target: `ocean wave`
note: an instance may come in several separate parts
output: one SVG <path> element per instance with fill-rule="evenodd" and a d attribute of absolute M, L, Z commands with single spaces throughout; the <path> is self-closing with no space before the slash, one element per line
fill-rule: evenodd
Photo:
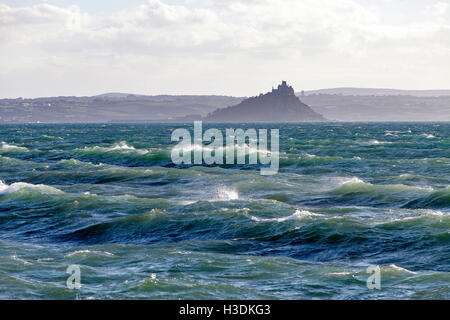
<path fill-rule="evenodd" d="M 386 262 L 374 262 L 365 260 L 359 264 L 354 258 L 343 261 L 307 261 L 281 256 L 234 254 L 198 249 L 216 243 L 206 241 L 201 244 L 194 242 L 180 243 L 156 246 L 101 245 L 84 248 L 42 248 L 21 244 L 2 251 L 3 262 L 0 266 L 0 279 L 5 289 L 0 294 L 1 298 L 19 297 L 25 299 L 72 299 L 76 296 L 56 281 L 47 281 L 66 268 L 68 260 L 81 266 L 83 283 L 92 284 L 101 282 L 101 286 L 91 285 L 83 286 L 82 299 L 94 297 L 98 299 L 164 299 L 168 297 L 175 299 L 189 298 L 194 299 L 281 299 L 315 299 L 319 298 L 336 299 L 361 299 L 386 298 L 445 299 L 449 293 L 447 272 L 431 271 L 420 269 L 404 261 Z M 369 275 L 366 270 L 369 263 L 379 265 L 382 277 L 382 290 L 367 290 L 366 282 Z M 61 254 L 66 254 L 77 250 L 102 251 L 113 253 L 117 258 L 99 255 L 87 256 L 83 254 L 63 258 Z M 29 265 L 14 261 L 10 263 L 12 250 L 17 251 L 17 255 L 34 263 Z M 52 257 L 52 263 L 36 263 L 38 257 Z M 227 242 L 221 242 L 222 247 Z"/>
<path fill-rule="evenodd" d="M 239 199 L 239 195 L 237 190 L 223 186 L 220 186 L 215 190 L 212 201 L 224 201 L 237 200 Z"/>
<path fill-rule="evenodd" d="M 12 260 L 19 262 L 25 265 L 31 265 L 32 263 L 33 262 L 27 261 L 27 260 L 20 257 L 19 258 L 15 252 L 14 254 L 10 256 Z"/>
<path fill-rule="evenodd" d="M 421 194 L 433 191 L 433 187 L 428 187 L 410 186 L 402 184 L 374 184 L 366 182 L 356 177 L 352 178 L 348 178 L 348 180 L 344 180 L 341 185 L 337 188 L 330 191 L 330 193 L 346 195 L 344 194 L 351 194 L 366 193 L 368 194 L 378 192 L 400 193 L 404 192 L 409 193 L 407 192 L 421 193 Z"/>
<path fill-rule="evenodd" d="M 83 249 L 85 250 L 78 250 L 71 252 L 66 255 L 66 257 L 71 257 L 81 255 L 98 255 L 111 256 L 115 256 L 114 254 L 107 251 L 103 251 L 93 250 Z"/>
<path fill-rule="evenodd" d="M 172 163 L 169 150 L 155 148 L 151 149 L 137 149 L 132 146 L 127 145 L 126 142 L 121 142 L 110 147 L 103 147 L 99 146 L 78 148 L 69 153 L 75 158 L 91 162 L 102 162 L 106 163 L 130 166 L 141 166 Z"/>
<path fill-rule="evenodd" d="M 402 175 L 392 177 L 390 180 L 397 180 L 403 183 L 407 183 L 422 184 L 426 186 L 436 185 L 445 186 L 449 184 L 450 180 L 450 178 L 446 178 L 445 176 L 435 177 L 435 176 L 416 174 L 407 173 L 405 174 L 400 174 Z"/>
<path fill-rule="evenodd" d="M 338 163 L 348 160 L 351 161 L 358 159 L 345 159 L 339 156 L 319 156 L 312 154 L 305 153 L 301 155 L 289 155 L 280 158 L 280 167 L 297 166 L 301 167 L 304 166 L 309 166 L 324 165 Z"/>
<path fill-rule="evenodd" d="M 27 183 L 21 182 L 14 183 L 10 185 L 5 184 L 4 182 L 0 180 L 0 195 L 7 195 L 15 193 L 24 190 L 34 192 L 49 194 L 60 194 L 64 192 L 58 189 L 47 185 L 41 184 L 36 185 Z"/>
<path fill-rule="evenodd" d="M 406 208 L 446 208 L 450 207 L 450 186 L 442 189 L 434 191 L 425 196 L 417 198 L 408 202 L 408 203 L 403 206 Z"/>
<path fill-rule="evenodd" d="M 16 166 L 21 165 L 29 167 L 30 165 L 34 165 L 37 163 L 32 163 L 29 161 L 8 157 L 0 155 L 0 163 L 4 165 L 5 166 L 1 168 L 3 172 L 5 169 L 12 170 L 10 169 L 17 170 L 16 168 L 11 168 L 11 166 Z"/>
<path fill-rule="evenodd" d="M 91 162 L 87 162 L 78 160 L 73 158 L 70 159 L 64 159 L 57 162 L 57 166 L 60 165 L 64 168 L 67 169 L 77 167 L 77 168 L 82 167 L 101 167 L 106 165 L 102 163 L 95 164 Z"/>
<path fill-rule="evenodd" d="M 204 202 L 194 204 L 181 212 L 155 209 L 150 212 L 121 218 L 84 227 L 69 233 L 59 234 L 58 240 L 78 244 L 102 244 L 111 243 L 146 244 L 179 242 L 186 243 L 197 241 L 195 247 L 205 241 L 216 241 L 218 246 L 231 252 L 250 252 L 263 255 L 267 252 L 277 252 L 286 256 L 319 260 L 333 260 L 357 255 L 370 257 L 379 252 L 403 252 L 403 256 L 415 254 L 420 250 L 425 250 L 422 255 L 431 254 L 449 240 L 448 234 L 449 216 L 425 215 L 411 219 L 390 220 L 387 215 L 383 223 L 373 224 L 374 218 L 343 216 L 336 216 L 298 208 L 292 213 L 280 216 L 280 212 L 274 217 L 270 205 L 265 214 L 249 203 L 246 208 L 225 209 Z M 412 242 L 415 249 L 410 251 Z M 217 241 L 224 241 L 228 244 L 221 243 Z"/>
<path fill-rule="evenodd" d="M 371 139 L 367 141 L 360 141 L 359 144 L 363 146 L 370 146 L 379 145 L 392 144 L 392 142 L 388 141 L 380 141 L 376 139 Z"/>
<path fill-rule="evenodd" d="M 114 151 L 135 152 L 141 154 L 145 154 L 149 152 L 148 150 L 137 149 L 132 146 L 130 146 L 124 141 L 120 141 L 122 142 L 117 143 L 110 147 L 103 147 L 99 146 L 89 147 L 85 147 L 82 149 L 76 149 L 76 151 L 92 152 L 97 153 L 101 153 Z"/>
<path fill-rule="evenodd" d="M 390 265 L 382 267 L 381 272 L 382 272 L 386 275 L 392 274 L 396 274 L 400 273 L 400 274 L 404 273 L 408 274 L 412 274 L 414 275 L 418 273 L 399 266 L 398 266 L 394 264 L 390 264 Z"/>
<path fill-rule="evenodd" d="M 431 139 L 436 138 L 435 135 L 426 133 L 422 133 L 424 134 L 419 135 L 428 139 Z"/>
<path fill-rule="evenodd" d="M 408 226 L 412 227 L 417 226 L 434 225 L 439 229 L 444 228 L 449 225 L 450 221 L 450 214 L 442 211 L 429 209 L 417 209 L 402 215 L 394 217 L 387 217 L 370 224 L 374 226 L 379 226 L 382 228 L 388 228 L 404 226 Z"/>
<path fill-rule="evenodd" d="M 255 147 L 250 144 L 245 143 L 243 144 L 238 144 L 230 146 L 226 146 L 215 148 L 208 147 L 207 145 L 190 145 L 184 148 L 180 147 L 173 147 L 173 151 L 179 152 L 181 151 L 185 153 L 195 151 L 204 151 L 213 152 L 211 151 L 221 152 L 225 156 L 227 152 L 241 152 L 246 155 L 255 154 L 261 154 L 259 153 L 265 154 L 269 153 L 274 154 L 278 154 L 278 152 L 272 152 L 269 150 L 260 148 L 257 146 Z"/>
<path fill-rule="evenodd" d="M 96 164 L 88 161 L 82 161 L 74 159 L 70 159 L 68 160 L 62 160 L 50 166 L 51 170 L 47 170 L 42 172 L 36 173 L 32 180 L 39 182 L 54 181 L 59 184 L 64 184 L 75 180 L 77 183 L 90 184 L 109 183 L 121 181 L 140 181 L 144 180 L 150 183 L 159 183 L 164 176 L 164 172 L 161 170 L 153 170 L 146 167 L 132 167 L 106 164 L 101 162 Z"/>
<path fill-rule="evenodd" d="M 65 139 L 63 138 L 58 136 L 54 136 L 43 134 L 45 135 L 43 135 L 36 139 L 38 140 L 47 141 L 52 141 L 59 140 L 61 141 Z"/>
<path fill-rule="evenodd" d="M 314 201 L 316 204 L 341 204 L 363 206 L 378 206 L 413 207 L 412 201 L 417 201 L 417 208 L 423 207 L 426 208 L 433 205 L 429 200 L 419 201 L 419 199 L 426 199 L 433 196 L 436 193 L 440 194 L 440 192 L 429 186 L 411 186 L 403 184 L 374 184 L 362 181 L 358 178 L 347 178 L 347 180 L 343 180 L 339 186 L 335 188 L 325 192 L 323 196 Z"/>
<path fill-rule="evenodd" d="M 9 144 L 3 141 L 2 140 L 0 149 L 7 150 L 18 150 L 27 151 L 28 149 L 26 147 L 22 147 L 14 145 Z"/>
<path fill-rule="evenodd" d="M 316 216 L 324 216 L 321 214 L 313 213 L 309 211 L 305 210 L 301 210 L 297 209 L 293 214 L 288 216 L 275 218 L 259 218 L 255 216 L 249 215 L 252 221 L 259 222 L 283 222 L 291 220 L 298 220 L 304 218 L 310 218 Z"/>
<path fill-rule="evenodd" d="M 398 136 L 400 134 L 409 134 L 413 132 L 409 129 L 404 131 L 400 130 L 385 130 L 385 135 L 389 135 Z"/>
<path fill-rule="evenodd" d="M 360 183 L 362 184 L 366 183 L 364 181 L 357 177 L 344 177 L 339 179 L 340 185 L 352 184 L 356 184 Z"/>

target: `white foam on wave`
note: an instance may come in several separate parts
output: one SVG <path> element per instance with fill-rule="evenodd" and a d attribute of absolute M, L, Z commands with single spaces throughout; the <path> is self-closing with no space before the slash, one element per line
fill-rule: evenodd
<path fill-rule="evenodd" d="M 0 195 L 7 195 L 21 190 L 24 189 L 36 191 L 44 193 L 63 193 L 63 191 L 53 187 L 42 184 L 35 185 L 27 183 L 21 182 L 14 183 L 10 185 L 8 185 L 2 181 L 0 179 Z"/>
<path fill-rule="evenodd" d="M 313 154 L 304 153 L 302 156 L 304 156 L 306 158 L 316 158 L 317 156 Z"/>
<path fill-rule="evenodd" d="M 327 274 L 331 275 L 350 275 L 353 273 L 349 272 L 331 272 Z"/>
<path fill-rule="evenodd" d="M 413 132 L 409 129 L 405 131 L 391 130 L 386 130 L 385 132 L 385 136 L 398 136 L 400 134 L 408 134 Z"/>
<path fill-rule="evenodd" d="M 221 201 L 238 200 L 239 198 L 239 196 L 238 191 L 232 188 L 227 187 L 223 186 L 221 186 L 217 188 L 214 196 L 213 197 L 213 201 Z"/>
<path fill-rule="evenodd" d="M 424 138 L 431 139 L 436 137 L 432 134 L 423 133 L 423 134 L 420 135 L 424 137 L 426 137 Z"/>
<path fill-rule="evenodd" d="M 429 186 L 414 186 L 402 185 L 411 189 L 422 190 L 430 192 L 436 191 L 435 190 L 433 187 Z"/>
<path fill-rule="evenodd" d="M 435 216 L 448 216 L 449 214 L 450 213 L 446 213 L 442 211 L 429 209 L 425 209 L 424 212 L 425 214 Z"/>
<path fill-rule="evenodd" d="M 367 182 L 364 181 L 357 177 L 353 177 L 349 178 L 341 178 L 340 185 L 341 186 L 355 184 L 363 184 L 368 187 L 392 189 L 392 191 L 398 191 L 401 189 L 405 191 L 421 191 L 432 192 L 436 190 L 431 187 L 432 186 L 412 186 L 401 184 L 374 184 Z"/>
<path fill-rule="evenodd" d="M 144 149 L 136 149 L 135 147 L 128 145 L 126 141 L 122 141 L 118 143 L 117 143 L 110 147 L 103 147 L 99 146 L 89 147 L 84 147 L 84 149 L 75 149 L 78 150 L 87 150 L 85 151 L 93 150 L 97 150 L 105 152 L 117 151 L 130 152 L 135 152 L 141 154 L 145 154 L 151 151 Z"/>
<path fill-rule="evenodd" d="M 114 145 L 112 145 L 114 146 L 108 149 L 112 150 L 136 150 L 133 146 L 129 146 L 125 141 L 122 141 Z"/>
<path fill-rule="evenodd" d="M 39 258 L 38 257 L 37 262 L 47 262 L 54 261 L 54 258 L 46 257 L 44 258 Z"/>
<path fill-rule="evenodd" d="M 372 139 L 370 140 L 361 144 L 366 145 L 379 145 L 388 144 L 392 144 L 392 142 L 385 141 L 381 141 L 374 139 Z"/>
<path fill-rule="evenodd" d="M 324 176 L 317 179 L 321 182 L 317 184 L 317 188 L 315 185 L 316 190 L 320 192 L 326 192 L 331 190 L 335 190 L 335 189 L 345 185 L 354 184 L 365 184 L 365 182 L 359 178 L 355 176 L 346 177 L 344 176 Z"/>
<path fill-rule="evenodd" d="M 14 255 L 11 255 L 11 259 L 15 261 L 17 261 L 23 263 L 24 265 L 28 265 L 32 264 L 32 263 L 22 258 L 18 257 L 16 253 L 12 254 Z"/>
<path fill-rule="evenodd" d="M 195 151 L 200 151 L 201 152 L 202 150 L 207 151 L 213 151 L 213 149 L 205 146 L 202 147 L 202 146 L 195 144 L 191 144 L 191 145 L 184 147 L 175 147 L 171 150 L 174 152 L 178 152 L 182 151 L 183 153 L 187 153 Z"/>
<path fill-rule="evenodd" d="M 250 215 L 249 216 L 253 221 L 258 222 L 282 222 L 292 220 L 299 220 L 303 218 L 309 217 L 320 216 L 324 216 L 321 214 L 313 213 L 306 210 L 301 210 L 297 209 L 293 214 L 288 216 L 276 218 L 260 218 Z"/>
<path fill-rule="evenodd" d="M 184 206 L 192 204 L 201 201 L 217 202 L 222 201 L 228 201 L 239 200 L 240 198 L 238 191 L 234 188 L 220 185 L 215 187 L 213 187 L 209 190 L 203 194 L 193 199 L 189 199 L 181 200 L 177 201 L 177 203 Z"/>
<path fill-rule="evenodd" d="M 50 139 L 60 140 L 64 140 L 64 138 L 57 136 L 52 136 L 44 134 L 44 135 L 41 136 L 41 138 Z"/>
<path fill-rule="evenodd" d="M 357 177 L 343 177 L 345 178 L 341 178 L 339 182 L 340 182 L 340 185 L 350 184 L 365 183 L 364 181 Z"/>
<path fill-rule="evenodd" d="M 99 255 L 114 256 L 114 254 L 106 251 L 89 250 L 85 249 L 87 250 L 77 250 L 70 253 L 65 256 L 67 257 L 71 257 L 76 255 L 85 254 L 94 254 Z"/>
<path fill-rule="evenodd" d="M 392 264 L 388 266 L 396 271 L 399 271 L 408 273 L 413 274 L 417 274 L 417 272 L 411 271 L 405 268 L 400 267 L 394 264 Z"/>
<path fill-rule="evenodd" d="M 371 223 L 371 225 L 381 225 L 393 223 L 402 222 L 420 219 L 422 218 L 431 216 L 443 218 L 449 215 L 450 214 L 442 211 L 430 209 L 416 209 L 416 210 L 419 214 L 410 215 L 381 221 L 376 221 L 378 222 Z M 440 219 L 440 222 L 442 222 L 442 219 Z"/>
<path fill-rule="evenodd" d="M 11 145 L 3 141 L 1 143 L 1 147 L 0 149 L 11 149 L 24 150 L 28 150 L 27 148 L 14 145 Z"/>
<path fill-rule="evenodd" d="M 249 144 L 244 143 L 244 144 L 217 147 L 213 148 L 208 146 L 202 145 L 192 144 L 188 146 L 184 147 L 174 147 L 172 152 L 181 152 L 186 153 L 198 151 L 203 152 L 201 151 L 214 152 L 220 152 L 224 155 L 230 152 L 240 152 L 246 155 L 257 154 L 268 154 L 275 155 L 279 154 L 278 152 L 252 146 Z"/>
<path fill-rule="evenodd" d="M 72 158 L 68 159 L 64 159 L 57 162 L 60 164 L 76 165 L 78 166 L 87 165 L 97 167 L 105 166 L 105 164 L 101 163 L 95 164 L 91 162 L 86 161 L 82 161 Z"/>
<path fill-rule="evenodd" d="M 198 202 L 195 200 L 180 200 L 182 201 L 178 201 L 177 203 L 184 206 L 192 204 Z"/>

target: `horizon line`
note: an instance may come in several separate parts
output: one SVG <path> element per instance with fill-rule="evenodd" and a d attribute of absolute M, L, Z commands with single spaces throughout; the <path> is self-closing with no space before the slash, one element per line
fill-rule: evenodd
<path fill-rule="evenodd" d="M 187 94 L 183 93 L 177 94 L 164 93 L 154 94 L 136 93 L 132 93 L 116 91 L 112 91 L 89 95 L 47 95 L 28 97 L 0 97 L 0 100 L 9 99 L 38 99 L 47 98 L 70 97 L 75 97 L 79 98 L 86 97 L 93 97 L 118 94 L 121 95 L 144 96 L 148 97 L 163 96 L 214 96 L 246 98 L 247 97 L 251 97 L 252 95 L 243 96 L 239 95 L 225 94 Z M 364 90 L 387 90 L 409 92 L 415 92 L 413 91 L 422 92 L 448 91 L 450 96 L 450 89 L 405 89 L 387 88 L 367 87 L 345 86 L 343 87 L 332 87 L 316 89 L 312 89 L 295 91 L 295 94 L 300 94 L 302 91 L 306 93 L 311 92 L 330 90 L 341 90 L 345 89 Z"/>

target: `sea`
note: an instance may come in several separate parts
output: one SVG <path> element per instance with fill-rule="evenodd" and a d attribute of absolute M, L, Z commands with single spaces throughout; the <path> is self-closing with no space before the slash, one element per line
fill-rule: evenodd
<path fill-rule="evenodd" d="M 273 175 L 260 175 L 260 164 L 222 165 L 174 165 L 170 152 L 176 143 L 171 140 L 171 133 L 178 128 L 192 129 L 194 124 L 1 124 L 0 130 L 0 299 L 450 299 L 450 123 L 260 123 L 204 124 L 204 128 L 280 129 L 279 172 Z"/>

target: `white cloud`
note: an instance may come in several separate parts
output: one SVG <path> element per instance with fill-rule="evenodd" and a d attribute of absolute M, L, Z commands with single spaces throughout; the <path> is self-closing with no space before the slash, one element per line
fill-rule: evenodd
<path fill-rule="evenodd" d="M 64 94 L 93 94 L 105 91 L 123 91 L 147 93 L 206 93 L 252 95 L 285 77 L 300 88 L 307 88 L 351 85 L 422 88 L 426 86 L 443 87 L 450 81 L 448 56 L 450 52 L 450 11 L 448 3 L 437 1 L 424 7 L 422 16 L 414 16 L 406 24 L 387 23 L 380 12 L 355 0 L 289 0 L 281 1 L 270 0 L 232 1 L 205 0 L 202 6 L 169 5 L 159 0 L 151 0 L 145 5 L 106 14 L 90 14 L 69 8 L 61 8 L 47 4 L 16 8 L 0 4 L 0 96 L 26 96 Z"/>

